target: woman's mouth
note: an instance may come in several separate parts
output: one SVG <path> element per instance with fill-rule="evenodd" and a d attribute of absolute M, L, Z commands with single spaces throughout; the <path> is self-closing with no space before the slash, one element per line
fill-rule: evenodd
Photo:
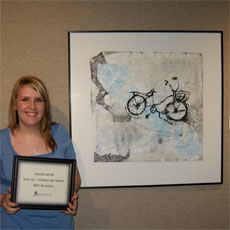
<path fill-rule="evenodd" d="M 25 113 L 29 116 L 36 116 L 37 114 L 37 112 L 27 112 Z"/>

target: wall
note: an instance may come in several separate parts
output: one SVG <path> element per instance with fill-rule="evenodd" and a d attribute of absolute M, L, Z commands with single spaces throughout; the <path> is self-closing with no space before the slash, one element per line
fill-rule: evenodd
<path fill-rule="evenodd" d="M 123 1 L 46 1 L 1 1 L 1 120 L 0 127 L 4 128 L 7 124 L 7 114 L 10 92 L 13 84 L 18 77 L 28 74 L 36 75 L 45 81 L 49 89 L 53 106 L 53 116 L 55 121 L 63 123 L 67 129 L 69 120 L 68 73 L 68 42 L 67 31 L 86 30 L 224 30 L 224 149 L 224 185 L 178 186 L 133 188 L 83 189 L 79 192 L 80 196 L 78 214 L 76 218 L 76 229 L 229 229 L 229 132 L 228 128 L 229 74 L 229 1 Z"/>

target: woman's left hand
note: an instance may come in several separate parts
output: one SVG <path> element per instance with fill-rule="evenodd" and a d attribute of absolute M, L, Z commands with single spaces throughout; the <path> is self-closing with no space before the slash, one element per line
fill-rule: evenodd
<path fill-rule="evenodd" d="M 78 205 L 78 196 L 76 192 L 74 192 L 74 194 L 72 198 L 72 203 L 69 202 L 68 205 L 70 206 L 65 210 L 61 210 L 59 211 L 68 215 L 72 215 L 75 216 L 76 214 L 77 209 Z"/>

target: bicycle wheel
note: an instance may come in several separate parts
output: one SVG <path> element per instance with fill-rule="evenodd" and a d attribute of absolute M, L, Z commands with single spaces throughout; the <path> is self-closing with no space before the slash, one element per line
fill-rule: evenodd
<path fill-rule="evenodd" d="M 128 112 L 132 115 L 137 116 L 141 114 L 142 114 L 146 107 L 146 100 L 143 96 L 137 95 L 132 96 L 128 101 L 127 104 L 127 108 Z"/>
<path fill-rule="evenodd" d="M 186 117 L 187 113 L 187 105 L 184 103 L 178 102 L 174 102 L 176 103 L 171 103 L 167 104 L 165 109 L 166 113 L 165 113 L 167 118 L 170 120 L 179 121 L 183 120 Z"/>

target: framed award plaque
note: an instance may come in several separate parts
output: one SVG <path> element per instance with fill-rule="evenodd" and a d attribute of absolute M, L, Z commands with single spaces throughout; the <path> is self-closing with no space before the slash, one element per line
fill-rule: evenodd
<path fill-rule="evenodd" d="M 68 207 L 68 202 L 70 202 L 74 192 L 74 185 L 75 169 L 76 161 L 68 159 L 47 158 L 39 157 L 34 157 L 14 156 L 12 178 L 12 201 L 19 204 L 19 208 L 32 209 L 50 209 L 63 210 Z"/>

